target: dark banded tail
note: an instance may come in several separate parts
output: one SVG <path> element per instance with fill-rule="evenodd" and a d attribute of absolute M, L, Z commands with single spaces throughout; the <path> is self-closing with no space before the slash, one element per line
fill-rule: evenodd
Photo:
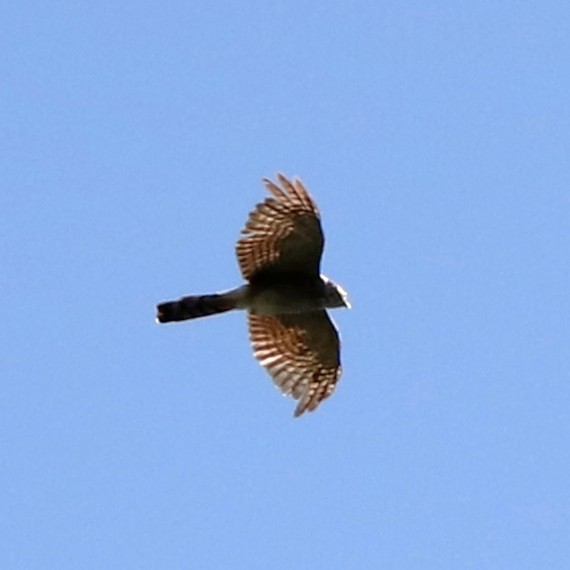
<path fill-rule="evenodd" d="M 231 310 L 235 308 L 235 301 L 230 295 L 220 294 L 210 294 L 212 295 L 188 296 L 184 297 L 176 301 L 162 303 L 157 306 L 157 321 L 163 323 L 180 321 L 213 315 Z"/>

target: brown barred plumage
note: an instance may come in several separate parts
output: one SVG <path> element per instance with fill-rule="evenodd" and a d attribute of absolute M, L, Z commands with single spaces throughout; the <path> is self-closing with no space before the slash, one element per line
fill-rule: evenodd
<path fill-rule="evenodd" d="M 342 288 L 320 274 L 320 263 L 324 242 L 318 208 L 300 180 L 289 181 L 284 175 L 278 174 L 278 185 L 265 178 L 264 183 L 271 196 L 257 206 L 250 214 L 236 246 L 236 252 L 241 272 L 248 284 L 222 294 L 183 297 L 177 301 L 162 303 L 157 307 L 157 321 L 162 322 L 179 321 L 224 312 L 235 308 L 248 310 L 249 333 L 255 356 L 266 369 L 280 391 L 298 400 L 295 416 L 314 410 L 322 401 L 333 393 L 341 373 L 339 335 L 325 308 L 349 307 L 346 294 Z"/>

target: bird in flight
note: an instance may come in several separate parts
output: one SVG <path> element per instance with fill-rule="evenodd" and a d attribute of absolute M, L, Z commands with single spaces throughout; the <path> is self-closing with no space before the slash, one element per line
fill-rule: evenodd
<path fill-rule="evenodd" d="M 332 394 L 341 375 L 340 344 L 338 332 L 325 309 L 344 307 L 350 308 L 346 291 L 319 272 L 324 242 L 318 207 L 299 179 L 288 180 L 283 174 L 277 174 L 277 184 L 266 178 L 263 183 L 271 196 L 258 204 L 250 214 L 236 245 L 236 253 L 241 273 L 247 284 L 222 293 L 186 296 L 174 301 L 160 303 L 157 307 L 157 322 L 162 323 L 182 321 L 216 314 L 236 309 L 247 310 L 249 335 L 255 357 L 266 370 L 282 393 L 299 401 L 294 414 L 296 418 L 307 411 L 313 411 L 326 398 Z"/>

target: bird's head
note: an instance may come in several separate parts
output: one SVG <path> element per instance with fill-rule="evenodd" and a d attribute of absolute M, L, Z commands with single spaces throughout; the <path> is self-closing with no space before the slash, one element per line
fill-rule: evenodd
<path fill-rule="evenodd" d="M 325 306 L 328 308 L 334 308 L 341 307 L 352 308 L 348 300 L 348 294 L 343 288 L 322 274 L 321 277 L 325 287 Z"/>

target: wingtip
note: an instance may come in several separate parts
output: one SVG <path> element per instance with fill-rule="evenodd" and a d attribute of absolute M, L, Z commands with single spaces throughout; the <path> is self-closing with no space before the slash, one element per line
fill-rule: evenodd
<path fill-rule="evenodd" d="M 294 185 L 298 183 L 303 184 L 301 180 L 297 175 L 289 176 L 285 175 L 282 171 L 278 171 L 275 176 L 276 180 L 282 185 Z M 267 186 L 276 186 L 275 182 L 269 177 L 263 177 L 262 180 L 263 184 Z"/>

